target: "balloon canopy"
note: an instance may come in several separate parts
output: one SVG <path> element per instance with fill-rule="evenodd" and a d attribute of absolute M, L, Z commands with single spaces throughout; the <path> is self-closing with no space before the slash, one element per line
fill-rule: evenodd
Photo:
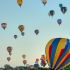
<path fill-rule="evenodd" d="M 42 2 L 45 6 L 47 2 L 47 0 L 42 0 Z"/>
<path fill-rule="evenodd" d="M 7 58 L 8 63 L 11 59 L 11 57 L 7 57 Z"/>
<path fill-rule="evenodd" d="M 34 34 L 38 35 L 39 34 L 39 30 L 37 29 L 33 31 L 36 33 Z"/>
<path fill-rule="evenodd" d="M 50 10 L 48 14 L 50 16 L 54 16 L 55 12 L 54 10 Z"/>
<path fill-rule="evenodd" d="M 1 23 L 1 27 L 5 30 L 7 26 L 7 23 Z"/>
<path fill-rule="evenodd" d="M 17 35 L 14 35 L 15 40 L 17 37 Z"/>
<path fill-rule="evenodd" d="M 66 66 L 70 64 L 70 40 L 65 38 L 53 38 L 55 39 L 51 39 L 46 46 L 45 50 L 46 54 L 46 59 L 48 62 L 50 68 L 56 70 L 58 70 L 59 68 L 59 70 Z"/>
<path fill-rule="evenodd" d="M 19 25 L 18 28 L 20 32 L 23 32 L 24 30 L 24 25 Z"/>
<path fill-rule="evenodd" d="M 17 0 L 18 5 L 21 7 L 24 1 L 25 0 Z"/>
<path fill-rule="evenodd" d="M 62 22 L 62 20 L 60 19 L 58 19 L 57 22 L 59 25 L 60 26 Z"/>
<path fill-rule="evenodd" d="M 12 49 L 12 48 L 13 47 L 9 46 L 8 45 L 7 50 L 9 54 L 10 55 L 11 55 Z"/>
<path fill-rule="evenodd" d="M 61 7 L 61 11 L 64 15 L 67 11 L 67 7 Z"/>

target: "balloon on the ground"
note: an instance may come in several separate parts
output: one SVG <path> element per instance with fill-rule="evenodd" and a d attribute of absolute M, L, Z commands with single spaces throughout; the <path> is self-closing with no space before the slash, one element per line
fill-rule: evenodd
<path fill-rule="evenodd" d="M 48 60 L 48 64 L 51 69 L 58 70 L 59 68 L 59 70 L 69 64 L 70 64 L 70 39 L 64 38 L 54 38 L 50 40 L 46 46 L 45 50 L 46 56 L 46 60 Z"/>

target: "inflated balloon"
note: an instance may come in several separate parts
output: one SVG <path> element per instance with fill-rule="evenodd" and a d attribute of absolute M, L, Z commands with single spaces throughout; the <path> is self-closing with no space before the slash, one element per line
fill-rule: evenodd
<path fill-rule="evenodd" d="M 18 28 L 20 31 L 21 32 L 25 31 L 24 30 L 24 25 L 19 25 Z"/>
<path fill-rule="evenodd" d="M 60 19 L 58 19 L 57 22 L 59 25 L 60 26 L 62 22 L 62 20 Z"/>
<path fill-rule="evenodd" d="M 39 31 L 37 28 L 35 31 L 34 31 L 37 36 L 39 32 Z"/>
<path fill-rule="evenodd" d="M 42 2 L 45 6 L 47 2 L 47 0 L 42 0 Z"/>
<path fill-rule="evenodd" d="M 24 36 L 26 34 L 23 32 L 21 32 L 21 35 Z"/>
<path fill-rule="evenodd" d="M 2 23 L 1 26 L 4 30 L 6 29 L 7 25 L 7 23 Z"/>
<path fill-rule="evenodd" d="M 23 60 L 23 63 L 24 65 L 27 64 L 27 60 Z"/>
<path fill-rule="evenodd" d="M 50 16 L 54 16 L 55 12 L 54 10 L 50 10 L 48 14 Z"/>
<path fill-rule="evenodd" d="M 23 0 L 17 0 L 18 5 L 21 7 L 23 3 Z"/>
<path fill-rule="evenodd" d="M 50 40 L 46 46 L 45 53 L 46 51 L 46 60 L 48 60 L 48 64 L 50 68 L 54 70 L 58 70 L 59 68 L 59 70 L 67 65 L 69 65 L 70 63 L 70 39 L 64 38 L 54 38 Z"/>
<path fill-rule="evenodd" d="M 64 6 L 61 4 L 59 4 L 59 7 L 62 8 Z"/>
<path fill-rule="evenodd" d="M 67 11 L 67 7 L 61 7 L 61 11 L 64 15 Z"/>
<path fill-rule="evenodd" d="M 10 57 L 7 57 L 7 58 L 8 63 L 11 59 Z"/>
<path fill-rule="evenodd" d="M 17 37 L 17 35 L 14 35 L 15 40 Z"/>
<path fill-rule="evenodd" d="M 23 53 L 22 58 L 25 59 L 26 57 L 25 53 L 24 55 Z"/>
<path fill-rule="evenodd" d="M 9 46 L 8 45 L 7 50 L 10 56 L 13 54 L 10 52 L 12 52 L 12 48 L 13 47 Z"/>

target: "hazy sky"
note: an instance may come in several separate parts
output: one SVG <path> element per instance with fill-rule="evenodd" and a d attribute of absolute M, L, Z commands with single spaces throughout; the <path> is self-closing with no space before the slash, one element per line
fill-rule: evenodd
<path fill-rule="evenodd" d="M 11 59 L 11 62 L 9 64 L 12 66 L 23 65 L 22 60 L 23 60 L 22 58 L 22 54 L 26 54 L 27 56 L 28 64 L 34 64 L 36 58 L 41 58 L 39 57 L 43 54 L 45 54 L 45 48 L 48 41 L 52 38 L 57 37 L 61 37 L 70 38 L 70 0 L 48 0 L 48 3 L 44 6 L 41 1 L 42 0 L 24 0 L 24 2 L 21 8 L 18 6 L 17 1 L 18 0 L 0 0 L 0 24 L 4 22 L 8 23 L 7 24 L 7 27 L 5 31 L 1 28 L 1 25 L 0 28 L 0 66 L 2 66 L 7 63 L 8 63 L 7 58 L 9 56 L 7 51 L 6 48 L 8 46 L 12 46 L 13 48 Z M 18 27 L 21 23 L 22 24 L 25 26 L 25 36 L 22 37 L 19 30 L 18 31 Z M 59 4 L 61 3 L 65 6 L 66 6 L 68 10 L 67 9 L 67 13 L 63 15 L 61 11 L 60 10 Z M 48 14 L 49 10 L 51 10 L 52 8 L 55 12 L 55 13 L 54 17 L 49 17 Z M 57 23 L 57 19 L 58 19 L 60 18 L 62 19 L 62 23 L 60 27 Z M 39 29 L 40 32 L 39 35 L 36 36 L 34 32 L 35 29 Z M 15 40 L 13 37 L 14 34 L 17 34 L 18 36 L 19 37 Z"/>

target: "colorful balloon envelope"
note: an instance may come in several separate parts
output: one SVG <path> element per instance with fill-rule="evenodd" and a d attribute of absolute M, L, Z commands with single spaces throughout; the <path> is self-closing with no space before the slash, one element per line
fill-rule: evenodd
<path fill-rule="evenodd" d="M 46 54 L 46 59 L 48 62 L 49 67 L 54 70 L 59 70 L 66 66 L 70 64 L 70 40 L 65 38 L 54 38 L 50 40 L 46 46 L 45 50 Z"/>
<path fill-rule="evenodd" d="M 23 32 L 24 30 L 24 25 L 19 25 L 18 28 L 20 32 Z"/>
<path fill-rule="evenodd" d="M 2 23 L 1 26 L 4 30 L 6 29 L 7 25 L 7 23 Z"/>
<path fill-rule="evenodd" d="M 23 0 L 17 0 L 18 5 L 21 7 L 23 3 Z"/>

